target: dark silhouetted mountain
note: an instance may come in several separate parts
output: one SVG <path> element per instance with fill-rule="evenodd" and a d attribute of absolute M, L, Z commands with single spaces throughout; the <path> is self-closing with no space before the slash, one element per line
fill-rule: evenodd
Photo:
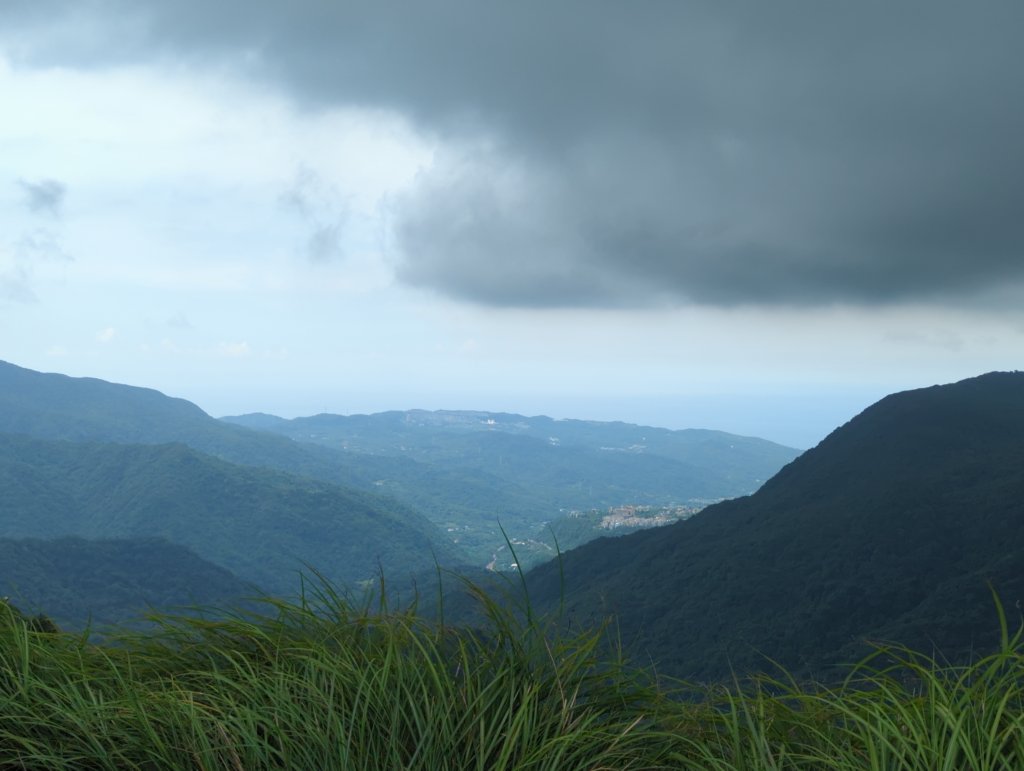
<path fill-rule="evenodd" d="M 881 400 L 781 470 L 754 495 L 713 505 L 686 522 L 619 538 L 594 541 L 564 555 L 564 586 L 557 566 L 549 562 L 528 574 L 532 597 L 540 606 L 555 607 L 562 590 L 571 619 L 587 621 L 615 614 L 622 637 L 640 659 L 656 661 L 664 672 L 701 680 L 728 677 L 733 670 L 769 669 L 766 656 L 802 673 L 826 673 L 829 666 L 863 653 L 865 640 L 890 640 L 938 649 L 953 659 L 994 646 L 998 636 L 997 616 L 986 582 L 991 582 L 1014 620 L 1019 621 L 1024 591 L 1024 373 L 993 373 L 957 383 L 895 394 Z"/>
<path fill-rule="evenodd" d="M 49 540 L 0 538 L 0 594 L 26 614 L 44 613 L 65 630 L 79 630 L 91 623 L 96 628 L 133 621 L 151 609 L 178 610 L 203 606 L 222 608 L 235 607 L 242 601 L 259 596 L 260 591 L 223 568 L 202 559 L 189 549 L 160 539 L 119 539 L 94 541 L 75 538 Z"/>
<path fill-rule="evenodd" d="M 200 453 L 182 444 L 134 445 L 48 441 L 0 434 L 0 536 L 50 538 L 70 535 L 91 538 L 158 536 L 192 548 L 197 554 L 274 593 L 295 593 L 298 589 L 298 573 L 306 563 L 340 585 L 372 579 L 380 568 L 396 580 L 436 564 L 459 565 L 462 557 L 427 519 L 397 502 L 283 472 L 235 465 Z"/>

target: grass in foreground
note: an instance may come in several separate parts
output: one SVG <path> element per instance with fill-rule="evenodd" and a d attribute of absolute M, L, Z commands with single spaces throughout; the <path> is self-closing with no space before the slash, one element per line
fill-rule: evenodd
<path fill-rule="evenodd" d="M 884 649 L 854 668 L 845 684 L 833 688 L 803 686 L 787 679 L 761 679 L 731 688 L 657 687 L 645 674 L 601 653 L 599 632 L 564 637 L 481 596 L 489 622 L 484 630 L 469 633 L 426 622 L 409 612 L 371 613 L 324 589 L 309 603 L 267 602 L 264 613 L 213 621 L 190 617 L 159 617 L 154 631 L 126 633 L 115 645 L 94 646 L 81 637 L 36 631 L 0 603 L 0 767 L 39 769 L 481 769 L 928 769 L 1024 769 L 1024 645 L 1004 629 L 999 652 L 965 667 L 940 666 L 932 659 L 904 649 Z"/>

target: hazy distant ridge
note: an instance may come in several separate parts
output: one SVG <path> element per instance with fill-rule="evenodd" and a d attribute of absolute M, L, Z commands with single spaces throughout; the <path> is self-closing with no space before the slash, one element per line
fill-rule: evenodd
<path fill-rule="evenodd" d="M 486 560 L 505 540 L 496 523 L 498 519 L 513 537 L 530 539 L 571 510 L 605 509 L 613 506 L 687 504 L 749 494 L 799 452 L 765 440 L 706 430 L 672 430 L 614 422 L 563 420 L 504 413 L 409 410 L 350 416 L 326 414 L 288 420 L 265 414 L 226 417 L 225 421 L 289 437 L 306 446 L 315 445 L 343 452 L 344 462 L 381 463 L 379 488 L 411 503 L 447 529 Z M 407 474 L 390 471 L 385 463 L 400 461 L 418 464 L 409 471 L 430 470 L 424 482 L 410 485 Z"/>

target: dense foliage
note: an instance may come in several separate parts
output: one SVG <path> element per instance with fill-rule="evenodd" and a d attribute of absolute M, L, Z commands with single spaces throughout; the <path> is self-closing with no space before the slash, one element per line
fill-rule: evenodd
<path fill-rule="evenodd" d="M 929 649 L 933 646 L 955 661 L 987 646 L 993 618 L 985 599 L 990 581 L 1007 607 L 1017 609 L 1024 595 L 1024 373 L 994 373 L 960 383 L 892 395 L 864 412 L 785 468 L 751 497 L 715 504 L 688 521 L 657 530 L 593 542 L 565 555 L 562 566 L 542 565 L 531 574 L 532 597 L 544 606 L 564 601 L 576 620 L 588 621 L 614 614 L 624 642 L 642 659 L 685 677 L 714 679 L 764 667 L 767 657 L 799 671 L 827 674 L 827 668 L 863 655 L 863 640 L 894 640 Z"/>
<path fill-rule="evenodd" d="M 782 676 L 705 689 L 679 684 L 657 684 L 617 659 L 601 657 L 595 631 L 566 636 L 537 621 L 525 621 L 483 597 L 488 624 L 478 631 L 462 631 L 424 622 L 410 612 L 372 612 L 346 603 L 327 590 L 299 604 L 269 603 L 262 615 L 239 615 L 219 621 L 163 617 L 157 630 L 126 633 L 112 646 L 91 645 L 79 637 L 49 631 L 0 602 L 0 767 L 30 769 L 369 769 L 525 771 L 591 769 L 805 769 L 809 771 L 1015 769 L 1024 768 L 1024 654 L 1019 637 L 1005 633 L 997 653 L 958 668 L 903 649 L 881 650 L 854 669 L 835 687 L 804 685 Z"/>
<path fill-rule="evenodd" d="M 160 537 L 193 549 L 198 555 L 273 593 L 288 594 L 297 591 L 299 571 L 308 563 L 339 583 L 351 583 L 371 579 L 382 569 L 397 580 L 413 572 L 434 567 L 436 560 L 448 565 L 459 565 L 460 555 L 428 520 L 395 501 L 285 473 L 230 464 L 180 445 L 129 445 L 47 441 L 0 434 L 0 495 L 4 502 L 0 536 L 19 538 L 51 538 L 71 535 L 90 538 Z"/>
<path fill-rule="evenodd" d="M 220 567 L 202 559 L 189 549 L 156 538 L 118 539 L 93 541 L 77 538 L 62 538 L 50 540 L 1 538 L 0 546 L 0 593 L 24 610 L 44 613 L 65 630 L 80 630 L 90 626 L 95 631 L 141 618 L 152 609 L 234 604 L 243 598 L 261 595 L 261 591 Z"/>

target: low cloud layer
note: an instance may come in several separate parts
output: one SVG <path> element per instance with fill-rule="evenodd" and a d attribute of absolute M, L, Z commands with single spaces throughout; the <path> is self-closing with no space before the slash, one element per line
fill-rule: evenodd
<path fill-rule="evenodd" d="M 147 61 L 231 68 L 283 90 L 300 109 L 355 105 L 398 111 L 444 146 L 435 164 L 394 207 L 400 280 L 484 305 L 548 307 L 662 304 L 803 305 L 968 301 L 1024 282 L 1024 57 L 1024 3 L 1004 2 L 713 3 L 526 2 L 498 4 L 451 0 L 427 3 L 219 2 L 140 3 L 113 0 L 91 3 L 13 2 L 0 12 L 1 42 L 19 66 L 58 64 L 101 66 Z M 332 222 L 320 222 L 308 246 L 312 259 L 330 258 L 339 241 Z M 40 211 L 57 211 L 63 191 L 24 188 Z"/>

